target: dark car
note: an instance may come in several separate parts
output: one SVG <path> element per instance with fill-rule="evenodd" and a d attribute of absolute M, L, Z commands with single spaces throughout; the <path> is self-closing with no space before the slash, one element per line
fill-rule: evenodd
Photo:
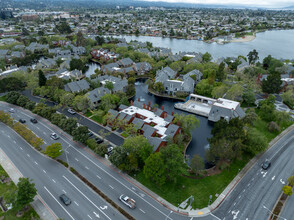
<path fill-rule="evenodd" d="M 19 122 L 22 123 L 26 123 L 26 120 L 24 119 L 19 119 Z"/>
<path fill-rule="evenodd" d="M 267 160 L 262 164 L 262 169 L 266 170 L 271 166 L 271 162 Z"/>
<path fill-rule="evenodd" d="M 88 134 L 89 137 L 93 136 L 93 134 L 94 133 L 90 132 Z"/>
<path fill-rule="evenodd" d="M 37 120 L 35 118 L 31 118 L 30 121 L 35 124 L 37 123 Z"/>
<path fill-rule="evenodd" d="M 55 140 L 59 139 L 58 135 L 56 133 L 52 133 L 51 132 L 50 137 Z"/>
<path fill-rule="evenodd" d="M 103 141 L 101 138 L 97 137 L 95 138 L 96 142 L 96 143 L 100 144 L 104 142 Z"/>
<path fill-rule="evenodd" d="M 59 197 L 63 203 L 67 206 L 71 204 L 71 200 L 64 194 L 60 195 Z"/>

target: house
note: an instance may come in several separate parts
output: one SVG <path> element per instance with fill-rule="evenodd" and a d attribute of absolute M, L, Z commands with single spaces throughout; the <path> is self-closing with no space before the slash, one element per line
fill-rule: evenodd
<path fill-rule="evenodd" d="M 170 55 L 167 59 L 168 61 L 175 62 L 181 60 L 183 56 L 176 54 L 174 55 Z"/>
<path fill-rule="evenodd" d="M 92 81 L 96 81 L 99 80 L 102 85 L 105 85 L 107 81 L 108 82 L 112 82 L 114 87 L 113 90 L 113 92 L 121 91 L 125 91 L 126 86 L 127 88 L 128 82 L 126 79 L 120 79 L 120 78 L 108 75 L 102 75 L 104 76 L 100 76 L 92 80 Z"/>
<path fill-rule="evenodd" d="M 132 59 L 128 58 L 123 58 L 125 59 L 122 59 L 116 62 L 120 67 L 128 67 L 134 64 L 134 61 Z"/>
<path fill-rule="evenodd" d="M 101 70 L 105 73 L 111 73 L 119 69 L 120 69 L 118 64 L 116 63 L 109 63 L 111 64 L 103 65 L 101 68 Z"/>
<path fill-rule="evenodd" d="M 49 49 L 49 45 L 45 45 L 34 42 L 32 42 L 27 48 L 26 46 L 26 50 L 28 50 L 32 52 L 32 53 L 36 53 L 34 52 L 42 50 L 44 49 L 47 50 Z"/>
<path fill-rule="evenodd" d="M 166 81 L 166 80 L 173 79 L 176 77 L 177 72 L 176 72 L 169 67 L 165 67 L 165 68 L 160 69 L 162 70 L 157 70 L 156 75 L 155 82 L 162 82 L 162 83 Z"/>
<path fill-rule="evenodd" d="M 5 59 L 8 54 L 9 50 L 0 49 L 0 59 Z"/>
<path fill-rule="evenodd" d="M 92 104 L 93 107 L 97 107 L 97 106 L 101 100 L 102 99 L 100 98 L 106 94 L 110 94 L 110 90 L 109 89 L 102 87 L 100 87 L 95 89 L 91 91 L 87 92 L 88 98 Z"/>
<path fill-rule="evenodd" d="M 242 118 L 246 115 L 242 108 L 240 107 L 240 103 L 235 101 L 230 100 L 221 98 L 219 98 L 213 104 L 209 113 L 208 120 L 215 122 L 223 118 L 224 119 L 229 120 L 237 117 Z"/>
<path fill-rule="evenodd" d="M 168 114 L 161 109 L 156 109 L 152 110 L 150 103 L 147 106 L 146 104 L 136 100 L 134 103 L 131 103 L 131 106 L 127 107 L 123 106 L 119 111 L 117 116 L 116 111 L 114 115 L 113 111 L 111 114 L 115 116 L 115 118 L 119 118 L 135 125 L 138 130 L 138 132 L 142 134 L 148 141 L 153 147 L 153 151 L 158 152 L 162 146 L 165 146 L 169 138 L 174 139 L 176 135 L 180 133 L 182 129 L 177 125 L 171 123 L 174 118 L 174 116 Z"/>
<path fill-rule="evenodd" d="M 86 80 L 82 79 L 84 80 L 76 81 L 68 83 L 64 86 L 64 90 L 70 92 L 74 93 L 75 92 L 79 92 L 87 90 L 90 88 L 89 84 Z"/>
<path fill-rule="evenodd" d="M 195 75 L 196 80 L 196 84 L 197 83 L 201 81 L 203 77 L 203 73 L 196 69 L 193 70 L 189 72 L 183 76 L 184 81 L 186 80 L 190 80 L 192 77 L 191 76 Z"/>
<path fill-rule="evenodd" d="M 71 70 L 70 77 L 73 78 L 78 79 L 79 80 L 85 77 L 83 73 L 79 70 L 73 70 L 72 72 Z"/>
<path fill-rule="evenodd" d="M 133 64 L 133 69 L 137 74 L 138 75 L 143 75 L 147 73 L 152 70 L 152 67 L 150 63 L 146 62 L 139 62 L 141 63 L 137 63 Z"/>
<path fill-rule="evenodd" d="M 39 62 L 36 66 L 36 68 L 40 69 L 47 68 L 52 68 L 57 65 L 56 61 L 53 59 L 49 58 L 47 59 L 40 59 Z"/>

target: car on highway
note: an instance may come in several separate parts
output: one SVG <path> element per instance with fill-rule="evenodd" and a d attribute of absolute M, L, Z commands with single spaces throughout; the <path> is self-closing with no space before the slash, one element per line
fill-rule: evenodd
<path fill-rule="evenodd" d="M 15 113 L 15 109 L 14 108 L 10 108 L 9 111 L 11 113 Z"/>
<path fill-rule="evenodd" d="M 265 160 L 263 164 L 262 165 L 262 169 L 266 170 L 271 166 L 271 162 L 269 160 Z"/>
<path fill-rule="evenodd" d="M 129 208 L 134 209 L 136 208 L 136 204 L 135 200 L 134 200 L 127 196 L 123 194 L 119 197 L 119 200 L 129 207 Z"/>
<path fill-rule="evenodd" d="M 68 109 L 68 112 L 73 115 L 77 113 L 73 110 L 71 109 L 70 109 Z"/>
<path fill-rule="evenodd" d="M 19 119 L 19 122 L 22 123 L 26 123 L 26 120 L 24 119 Z"/>
<path fill-rule="evenodd" d="M 97 137 L 95 139 L 97 144 L 99 144 L 103 143 L 103 140 L 101 138 Z"/>
<path fill-rule="evenodd" d="M 31 118 L 30 121 L 35 124 L 37 123 L 37 120 L 35 118 Z"/>
<path fill-rule="evenodd" d="M 67 195 L 63 194 L 59 196 L 60 200 L 67 206 L 71 204 L 71 200 L 70 199 Z"/>
<path fill-rule="evenodd" d="M 51 132 L 50 137 L 55 140 L 59 139 L 58 135 L 56 133 L 52 133 Z"/>

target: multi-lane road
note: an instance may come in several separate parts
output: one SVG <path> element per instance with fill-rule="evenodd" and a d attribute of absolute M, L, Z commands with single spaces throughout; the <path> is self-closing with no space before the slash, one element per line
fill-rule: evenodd
<path fill-rule="evenodd" d="M 27 126 L 35 132 L 39 136 L 43 138 L 46 146 L 55 142 L 60 142 L 66 151 L 60 158 L 67 162 L 113 200 L 137 219 L 193 219 L 190 217 L 172 212 L 131 181 L 128 177 L 116 170 L 101 158 L 94 155 L 87 149 L 76 143 L 66 134 L 46 120 L 34 115 L 28 111 L 18 108 L 16 112 L 11 115 L 16 119 L 23 118 L 27 120 Z M 249 219 L 265 219 L 269 216 L 269 212 L 273 207 L 276 200 L 281 192 L 281 188 L 286 181 L 288 177 L 294 173 L 294 160 L 290 160 L 294 152 L 294 131 L 292 130 L 278 141 L 271 149 L 267 151 L 240 181 L 233 190 L 220 205 L 220 206 L 209 215 L 201 218 L 209 220 L 218 219 Z M 120 194 L 125 194 L 135 199 L 137 203 L 137 207 L 134 211 L 129 209 L 118 201 L 117 199 Z M 272 165 L 267 171 L 261 170 L 261 164 L 266 159 L 271 159 Z M 56 132 L 61 138 L 57 141 L 52 140 L 48 135 L 52 132 Z M 72 190 L 76 189 L 61 175 L 61 181 L 65 182 Z M 37 118 L 39 122 L 35 125 L 28 122 L 31 117 Z M 0 110 L 8 110 L 10 105 L 0 104 Z M 58 173 L 59 169 L 64 170 L 64 167 L 55 164 L 56 168 L 52 169 Z M 8 156 L 16 163 L 19 158 L 13 155 Z M 294 215 L 294 211 L 287 211 L 287 216 Z M 62 190 L 62 186 L 56 186 L 54 190 Z M 57 178 L 55 172 L 52 172 L 52 179 Z M 33 159 L 34 160 L 41 157 L 38 153 Z M 85 209 L 87 213 L 93 213 L 93 210 Z M 26 165 L 19 165 L 25 169 Z M 35 168 L 41 170 L 40 165 Z M 14 141 L 15 136 L 9 140 Z M 52 207 L 55 211 L 56 204 Z M 95 126 L 91 130 L 96 131 Z M 92 202 L 96 205 L 96 200 Z M 100 213 L 100 217 L 104 216 Z"/>

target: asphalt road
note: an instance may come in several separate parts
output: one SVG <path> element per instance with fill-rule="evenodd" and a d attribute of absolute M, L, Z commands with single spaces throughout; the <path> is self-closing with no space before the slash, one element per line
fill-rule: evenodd
<path fill-rule="evenodd" d="M 283 217 L 282 220 L 285 219 L 290 220 L 294 219 L 294 208 L 293 210 L 294 204 L 294 197 L 292 194 L 288 199 L 286 205 L 285 205 L 283 210 L 280 216 Z"/>
<path fill-rule="evenodd" d="M 79 220 L 82 219 L 108 219 L 125 219 L 124 217 L 108 204 L 77 178 L 62 165 L 51 159 L 40 154 L 29 145 L 11 129 L 2 123 L 0 123 L 0 147 L 24 176 L 33 179 L 39 194 L 46 203 L 55 213 L 59 217 L 63 219 Z M 59 198 L 59 196 L 64 193 L 72 200 L 72 204 L 68 206 L 64 205 Z"/>
<path fill-rule="evenodd" d="M 226 198 L 218 208 L 212 212 L 212 214 L 200 219 L 239 219 L 243 220 L 260 219 L 267 219 L 269 212 L 273 207 L 281 191 L 282 186 L 286 182 L 288 177 L 294 173 L 294 161 L 291 157 L 294 152 L 294 131 L 291 131 L 277 142 L 271 149 L 264 153 L 260 159 L 240 181 L 235 188 Z M 84 148 L 72 141 L 70 137 L 51 124 L 45 123 L 45 120 L 41 119 L 41 123 L 38 123 L 39 130 L 36 126 L 29 127 L 49 144 L 55 142 L 49 138 L 49 134 L 54 131 L 62 137 L 59 141 L 66 148 L 66 153 L 61 156 L 64 161 L 68 161 L 71 166 L 84 175 L 84 176 L 112 199 L 117 200 L 118 196 L 123 193 L 135 199 L 137 203 L 137 209 L 131 211 L 121 203 L 121 206 L 137 219 L 192 219 L 191 217 L 183 216 L 169 210 L 130 181 L 127 177 L 116 171 L 99 157 L 95 156 L 86 148 Z M 271 167 L 266 171 L 261 169 L 261 164 L 266 159 L 270 159 L 271 163 Z M 29 119 L 32 113 L 25 113 Z M 73 116 L 67 113 L 67 116 L 71 117 Z M 290 210 L 288 215 L 292 215 Z M 92 123 L 96 126 L 99 125 Z"/>

